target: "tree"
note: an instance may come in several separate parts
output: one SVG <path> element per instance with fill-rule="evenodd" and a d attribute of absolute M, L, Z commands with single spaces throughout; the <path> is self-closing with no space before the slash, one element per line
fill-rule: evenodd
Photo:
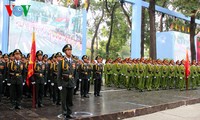
<path fill-rule="evenodd" d="M 112 37 L 113 31 L 113 26 L 114 16 L 116 8 L 118 2 L 112 0 L 111 2 L 108 2 L 108 0 L 105 0 L 106 10 L 110 18 L 110 29 L 109 34 L 108 41 L 106 45 L 106 58 L 108 58 L 110 53 L 109 52 L 110 50 L 109 49 Z"/>
<path fill-rule="evenodd" d="M 156 35 L 155 20 L 155 7 L 156 1 L 154 0 L 150 0 L 149 11 L 150 26 L 150 56 L 152 59 L 156 59 Z"/>
<path fill-rule="evenodd" d="M 191 60 L 196 60 L 196 56 L 195 43 L 195 38 L 194 40 L 196 27 L 195 19 L 198 18 L 199 18 L 200 6 L 199 8 L 200 4 L 200 1 L 196 0 L 190 0 L 188 3 L 188 0 L 172 0 L 172 3 L 175 8 L 177 8 L 178 11 L 180 11 L 184 14 L 191 17 L 190 26 L 190 42 L 191 56 Z"/>
<path fill-rule="evenodd" d="M 95 39 L 97 38 L 99 27 L 103 19 L 104 15 L 104 1 L 100 4 L 102 4 L 102 11 L 101 16 L 97 16 L 94 23 L 95 31 L 92 39 L 91 46 L 91 59 L 95 58 L 94 57 L 94 47 Z M 97 18 L 101 17 L 100 18 L 100 19 Z M 95 4 L 94 2 L 93 4 Z M 99 5 L 98 3 L 97 5 Z"/>

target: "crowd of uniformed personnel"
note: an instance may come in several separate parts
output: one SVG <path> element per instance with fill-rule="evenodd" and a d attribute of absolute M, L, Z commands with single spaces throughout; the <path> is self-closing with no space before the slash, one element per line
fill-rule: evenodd
<path fill-rule="evenodd" d="M 186 80 L 185 69 L 184 65 L 185 61 L 183 60 L 174 62 L 174 60 L 166 60 L 168 59 L 161 60 L 143 59 L 145 58 L 137 59 L 133 59 L 127 58 L 123 60 L 120 58 L 118 58 L 114 60 L 108 59 L 104 67 L 105 84 L 108 86 L 122 87 L 126 87 L 129 91 L 133 88 L 137 89 L 140 91 L 148 90 L 147 91 L 164 89 L 176 89 L 185 90 L 186 88 Z M 200 87 L 200 62 L 192 61 L 191 65 L 190 66 L 190 74 L 187 79 L 188 79 L 188 88 L 191 89 L 196 89 L 199 85 Z"/>
<path fill-rule="evenodd" d="M 72 99 L 73 99 L 73 95 L 77 95 L 77 92 L 80 88 L 80 93 L 81 97 L 85 98 L 89 97 L 90 86 L 91 80 L 93 80 L 94 86 L 94 96 L 96 97 L 101 96 L 100 93 L 102 81 L 103 69 L 102 59 L 100 56 L 96 56 L 95 61 L 90 62 L 89 58 L 86 54 L 80 59 L 76 56 L 72 55 L 72 47 L 69 43 L 63 47 L 62 51 L 64 54 L 60 52 L 55 53 L 49 58 L 47 54 L 43 54 L 43 51 L 39 50 L 36 53 L 36 61 L 33 68 L 34 74 L 30 77 L 29 82 L 30 80 L 30 84 L 28 87 L 26 80 L 27 79 L 30 54 L 24 55 L 19 49 L 15 49 L 12 53 L 8 54 L 3 54 L 3 56 L 1 51 L 0 54 L 0 102 L 2 97 L 3 96 L 9 98 L 11 103 L 11 109 L 21 109 L 21 104 L 22 96 L 25 96 L 22 98 L 26 99 L 26 97 L 31 98 L 33 91 L 33 86 L 35 86 L 36 100 L 36 107 L 43 107 L 43 97 L 50 97 L 53 105 L 62 105 L 62 111 L 63 115 L 67 118 L 71 118 L 71 114 L 72 112 L 70 108 L 73 104 Z"/>

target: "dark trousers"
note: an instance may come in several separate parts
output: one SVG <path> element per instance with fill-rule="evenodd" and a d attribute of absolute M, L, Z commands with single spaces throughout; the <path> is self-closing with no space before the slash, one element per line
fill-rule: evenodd
<path fill-rule="evenodd" d="M 52 98 L 52 91 L 51 82 L 47 82 L 46 86 L 45 84 L 44 87 L 44 96 L 46 97 L 49 91 L 49 97 Z"/>
<path fill-rule="evenodd" d="M 82 79 L 81 84 L 81 96 L 86 96 L 88 92 L 88 79 Z"/>
<path fill-rule="evenodd" d="M 1 103 L 2 95 L 2 81 L 0 79 L 0 101 Z"/>
<path fill-rule="evenodd" d="M 7 86 L 7 82 L 6 80 L 3 84 L 3 90 L 4 96 L 9 97 L 10 97 L 10 86 Z"/>
<path fill-rule="evenodd" d="M 87 89 L 87 93 L 89 93 L 90 89 L 90 80 L 89 78 Z"/>
<path fill-rule="evenodd" d="M 14 106 L 21 106 L 21 102 L 23 89 L 23 85 L 21 84 L 11 84 L 10 89 L 10 96 L 11 104 Z"/>
<path fill-rule="evenodd" d="M 70 108 L 71 105 L 70 104 L 72 103 L 72 99 L 71 99 L 73 96 L 73 90 L 74 88 L 63 87 L 61 91 L 61 95 L 62 107 L 62 111 L 63 115 L 67 116 L 71 114 L 72 114 L 72 112 Z"/>
<path fill-rule="evenodd" d="M 44 92 L 44 84 L 40 83 L 36 83 L 36 101 L 38 105 L 41 105 L 42 104 L 42 100 Z"/>
<path fill-rule="evenodd" d="M 100 79 L 95 79 L 94 82 L 94 95 L 99 95 L 100 93 L 101 88 L 101 84 L 102 80 Z"/>
<path fill-rule="evenodd" d="M 76 88 L 74 90 L 75 95 L 76 93 L 79 89 L 79 83 L 80 83 L 79 79 L 77 79 L 76 84 Z"/>
<path fill-rule="evenodd" d="M 59 103 L 61 99 L 60 92 L 60 90 L 58 88 L 58 84 L 56 83 L 55 82 L 53 87 L 52 85 L 53 91 L 53 102 L 55 103 Z"/>

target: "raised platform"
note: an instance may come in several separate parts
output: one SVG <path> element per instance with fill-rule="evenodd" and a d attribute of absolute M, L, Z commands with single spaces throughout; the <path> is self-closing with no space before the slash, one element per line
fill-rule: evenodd
<path fill-rule="evenodd" d="M 151 113 L 168 109 L 170 109 L 184 105 L 194 104 L 196 103 L 200 103 L 200 91 L 198 90 L 181 91 L 172 89 L 173 90 L 165 90 L 145 92 L 139 92 L 135 90 L 128 91 L 125 89 L 119 89 L 103 87 L 102 97 L 94 97 L 91 91 L 90 98 L 83 99 L 78 95 L 74 96 L 74 106 L 72 107 L 74 114 L 73 114 L 76 119 L 80 119 L 89 120 L 95 119 L 108 120 L 106 119 L 113 120 L 127 118 L 135 116 L 138 116 Z M 22 104 L 23 110 L 9 110 L 10 105 L 8 99 L 4 98 L 0 106 L 0 119 L 12 119 L 14 118 L 22 120 L 37 119 L 47 120 L 52 120 L 59 119 L 59 115 L 61 112 L 61 106 L 54 106 L 51 102 L 47 96 L 44 100 L 45 108 L 31 109 L 31 99 L 23 99 L 23 106 Z"/>

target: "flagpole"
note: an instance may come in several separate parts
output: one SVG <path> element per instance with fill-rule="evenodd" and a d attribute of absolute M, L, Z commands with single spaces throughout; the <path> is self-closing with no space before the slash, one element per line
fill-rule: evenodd
<path fill-rule="evenodd" d="M 32 107 L 35 108 L 36 108 L 36 88 L 35 84 L 33 84 L 32 89 L 32 95 L 33 93 L 32 97 L 33 95 L 32 100 Z M 33 36 L 34 37 L 35 37 L 35 28 L 33 26 L 33 34 L 32 32 Z M 34 66 L 35 63 L 31 64 Z M 34 39 L 35 39 L 35 38 L 31 38 Z M 35 80 L 35 78 L 33 79 Z M 33 77 L 34 77 L 34 76 L 33 75 Z M 36 81 L 34 81 L 34 82 L 35 82 Z"/>

